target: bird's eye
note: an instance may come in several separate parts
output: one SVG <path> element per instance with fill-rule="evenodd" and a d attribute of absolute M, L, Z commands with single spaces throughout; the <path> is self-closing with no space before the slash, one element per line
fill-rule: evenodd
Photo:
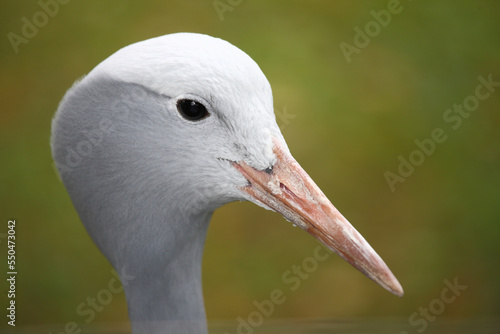
<path fill-rule="evenodd" d="M 209 116 L 209 113 L 204 105 L 196 101 L 188 99 L 182 99 L 177 102 L 177 108 L 180 114 L 186 119 L 192 121 L 196 121 L 200 120 Z"/>

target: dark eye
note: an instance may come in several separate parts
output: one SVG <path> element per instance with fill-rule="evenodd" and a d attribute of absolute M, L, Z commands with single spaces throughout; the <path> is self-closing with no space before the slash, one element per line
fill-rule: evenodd
<path fill-rule="evenodd" d="M 196 101 L 188 99 L 182 99 L 177 102 L 177 108 L 180 114 L 186 119 L 192 121 L 197 121 L 209 116 L 209 113 L 204 105 Z"/>

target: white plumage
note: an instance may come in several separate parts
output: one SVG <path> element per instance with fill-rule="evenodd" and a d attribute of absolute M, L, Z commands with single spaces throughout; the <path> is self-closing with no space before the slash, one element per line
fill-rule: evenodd
<path fill-rule="evenodd" d="M 291 156 L 274 116 L 271 87 L 257 64 L 246 54 L 226 41 L 200 34 L 180 33 L 155 38 L 127 46 L 106 59 L 67 92 L 53 120 L 51 145 L 55 162 L 74 205 L 90 236 L 119 273 L 123 268 L 136 278 L 124 286 L 134 333 L 207 333 L 201 286 L 201 262 L 207 226 L 214 210 L 230 201 L 249 200 L 265 208 L 276 211 L 317 238 L 366 275 L 391 292 L 402 296 L 403 290 L 386 265 L 362 237 L 336 209 Z"/>

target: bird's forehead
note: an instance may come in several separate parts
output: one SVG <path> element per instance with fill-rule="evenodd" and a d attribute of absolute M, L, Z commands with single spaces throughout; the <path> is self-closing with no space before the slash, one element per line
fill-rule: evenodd
<path fill-rule="evenodd" d="M 222 99 L 229 98 L 235 100 L 255 98 L 270 99 L 271 91 L 269 83 L 257 64 L 245 53 L 231 44 L 223 40 L 205 35 L 188 33 L 179 33 L 159 37 L 133 44 L 120 50 L 98 65 L 89 75 L 106 75 L 118 80 L 142 85 L 160 94 L 173 97 L 189 93 L 199 95 L 207 99 L 217 97 Z"/>
<path fill-rule="evenodd" d="M 272 157 L 271 142 L 271 134 L 280 135 L 274 116 L 271 87 L 267 79 L 257 64 L 245 53 L 226 41 L 201 34 L 179 33 L 155 38 L 130 45 L 118 51 L 96 67 L 87 77 L 108 76 L 115 80 L 141 85 L 155 92 L 172 98 L 181 97 L 187 94 L 198 96 L 211 104 L 222 120 L 234 135 L 238 144 L 245 147 L 245 151 L 256 159 L 251 165 L 262 168 L 267 168 Z"/>

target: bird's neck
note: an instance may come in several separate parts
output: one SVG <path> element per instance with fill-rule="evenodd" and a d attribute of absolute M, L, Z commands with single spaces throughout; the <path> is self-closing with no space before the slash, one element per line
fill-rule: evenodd
<path fill-rule="evenodd" d="M 201 282 L 201 265 L 206 231 L 211 214 L 201 216 L 185 218 L 187 221 L 177 221 L 175 225 L 189 224 L 190 228 L 183 234 L 176 233 L 175 238 L 167 238 L 168 244 L 153 248 L 157 251 L 148 250 L 149 254 L 137 263 L 131 263 L 134 267 L 124 271 L 131 273 L 127 282 L 122 276 L 128 307 L 129 315 L 132 325 L 133 334 L 186 333 L 196 334 L 207 333 L 207 329 Z M 173 236 L 176 231 L 171 231 Z M 151 257 L 155 261 L 149 261 Z"/>

